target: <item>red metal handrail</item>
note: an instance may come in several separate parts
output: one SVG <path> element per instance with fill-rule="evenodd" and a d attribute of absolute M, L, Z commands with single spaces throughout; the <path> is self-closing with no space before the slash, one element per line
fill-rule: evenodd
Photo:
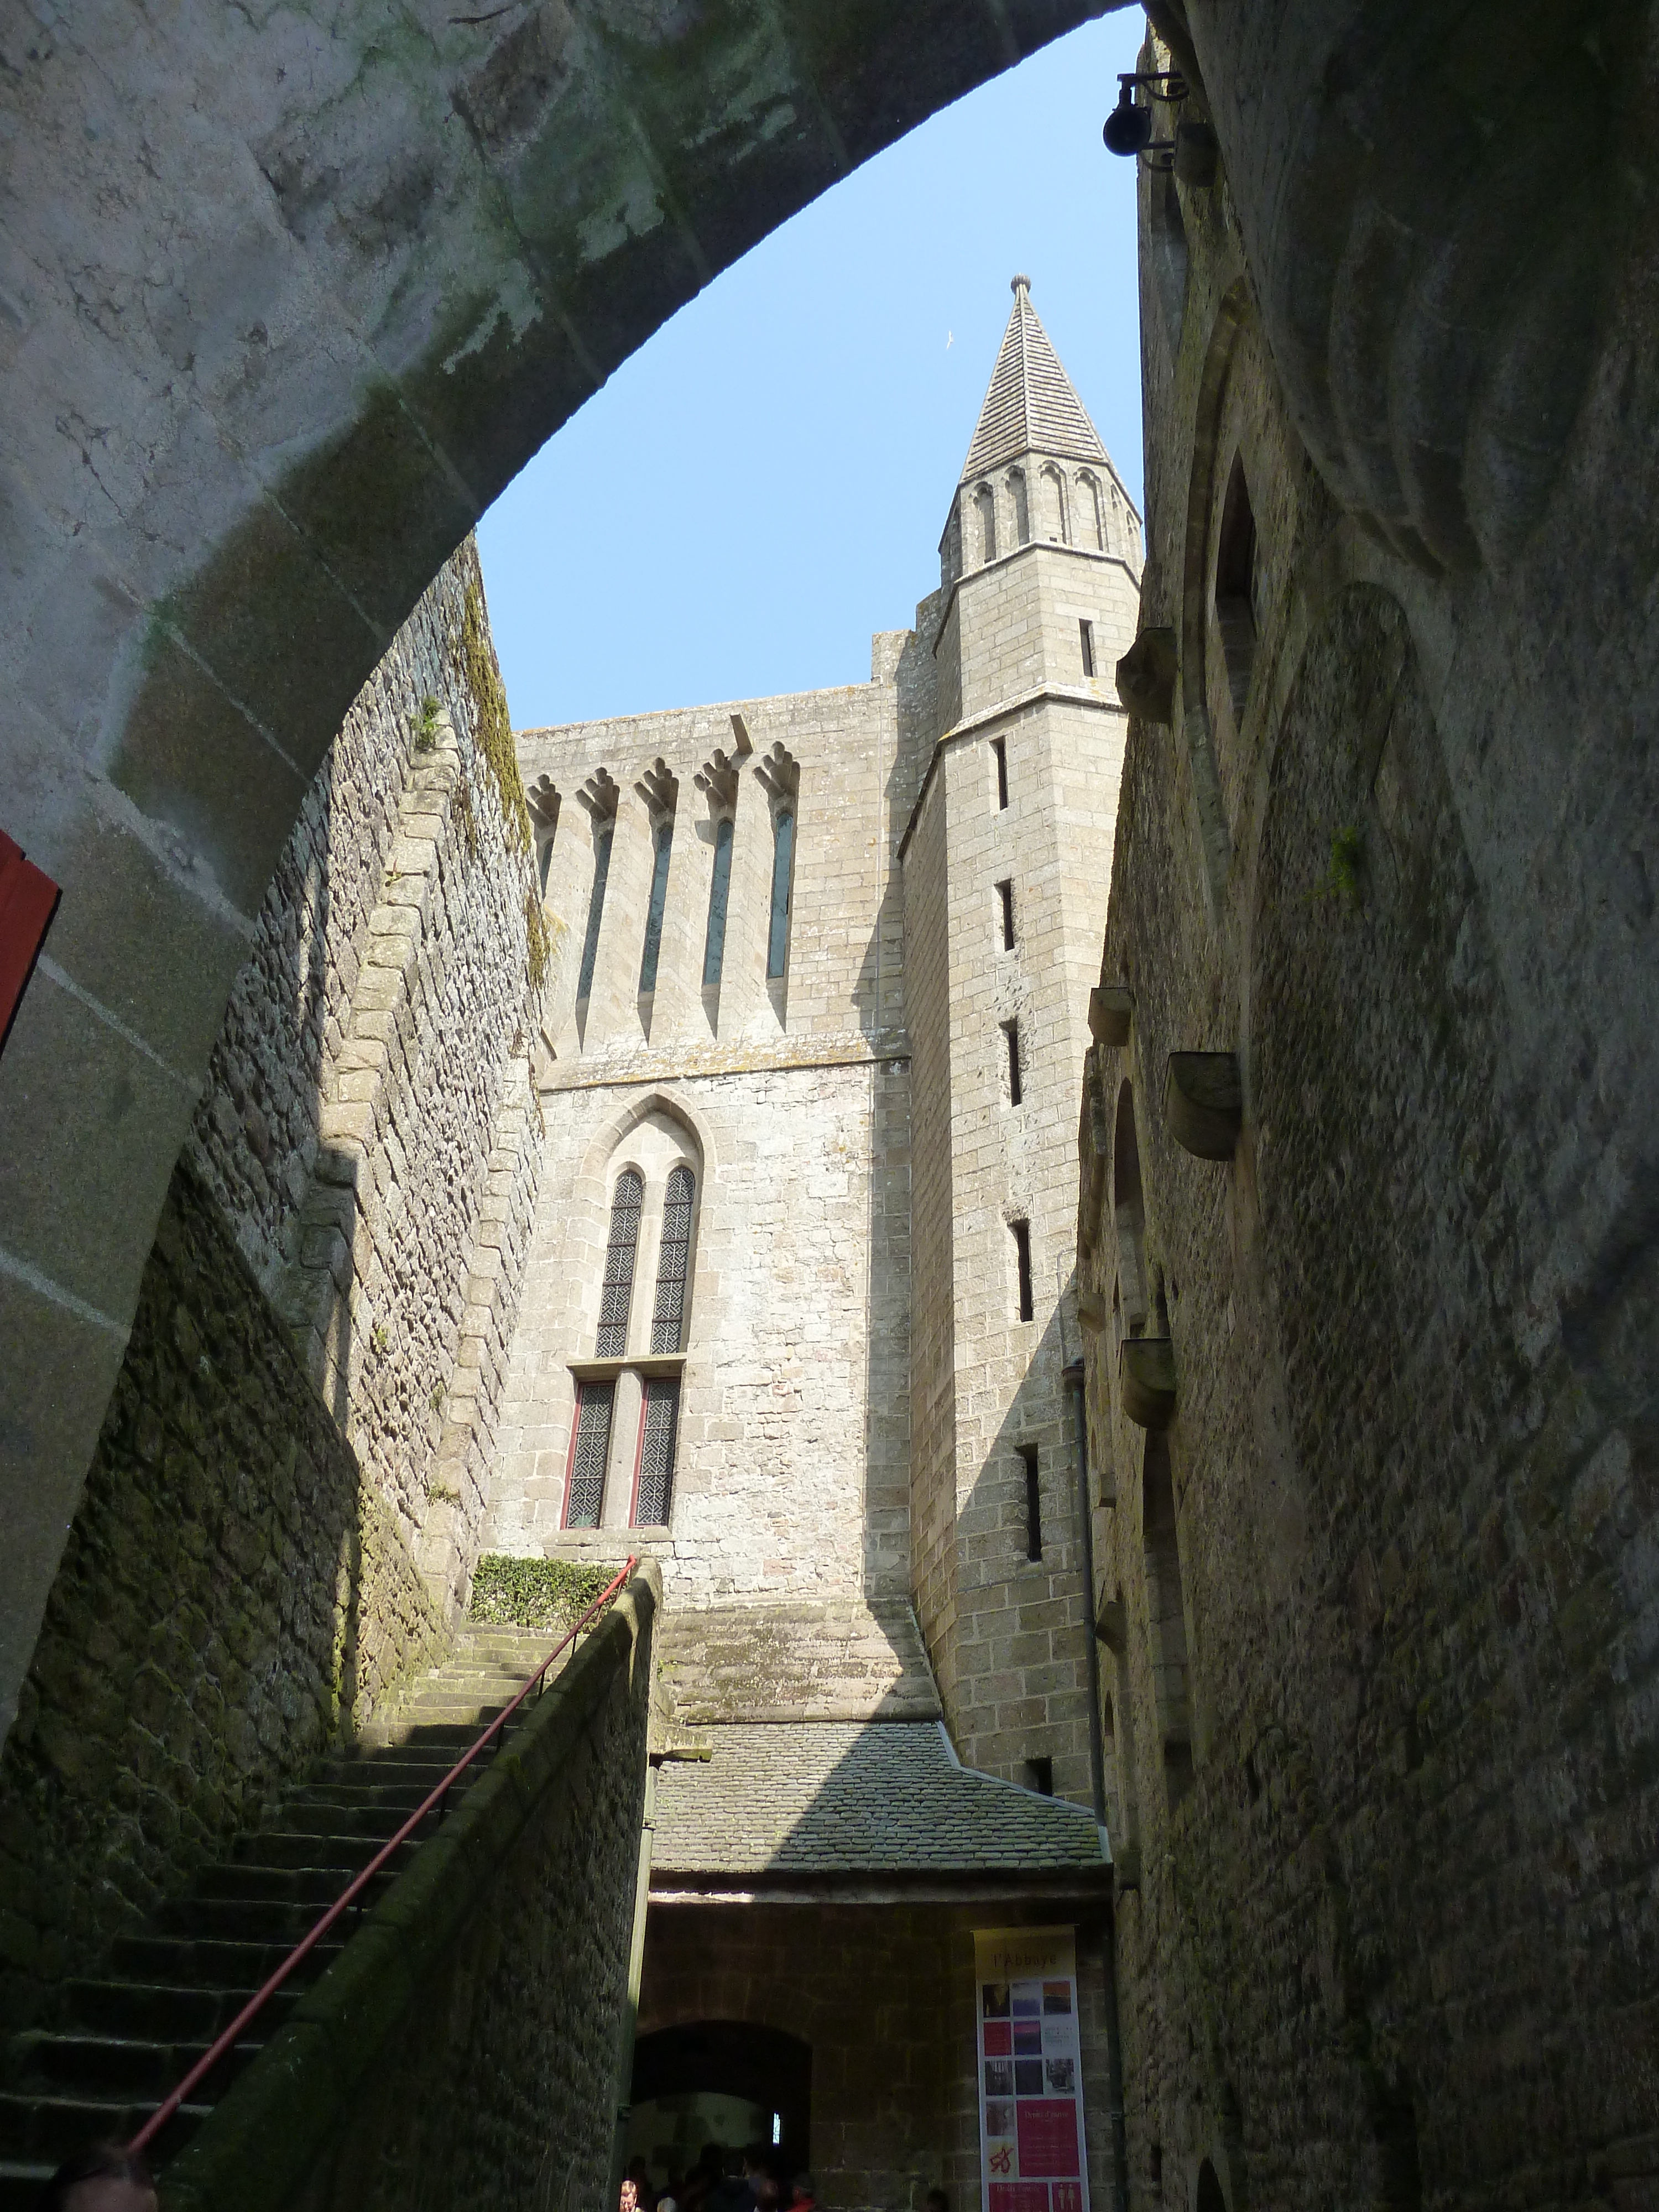
<path fill-rule="evenodd" d="M 637 1565 L 637 1555 L 631 1555 L 607 1588 L 553 1649 L 517 1695 L 477 1739 L 421 1805 L 354 1879 L 132 2138 L 126 2148 L 133 2154 L 141 2153 L 179 2110 L 189 2094 L 212 2070 L 273 1996 L 431 1810 L 443 1803 L 456 1780 L 504 1727 L 526 1698 L 544 1682 L 548 1668 L 616 1595 Z"/>

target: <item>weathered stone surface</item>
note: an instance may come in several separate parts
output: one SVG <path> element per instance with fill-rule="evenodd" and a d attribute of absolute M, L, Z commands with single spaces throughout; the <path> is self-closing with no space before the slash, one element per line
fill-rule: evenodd
<path fill-rule="evenodd" d="M 0 1770 L 0 1893 L 6 1899 L 0 2003 L 8 2020 L 27 2016 L 67 1974 L 92 1966 L 112 1936 L 183 1885 L 192 1868 L 255 1818 L 273 1791 L 374 1710 L 440 1641 L 444 1627 L 393 1518 L 319 1400 L 193 1170 L 181 1163 L 170 1189 L 127 1352 Z"/>
<path fill-rule="evenodd" d="M 1619 52 L 1622 20 L 1558 105 L 1549 91 L 1551 40 L 1577 35 L 1564 15 L 1506 40 L 1495 16 L 1468 10 L 1451 49 L 1413 9 L 1190 9 L 1226 174 L 1212 193 L 1148 179 L 1142 198 L 1143 333 L 1149 429 L 1146 621 L 1179 627 L 1180 687 L 1173 729 L 1136 725 L 1127 762 L 1103 979 L 1127 981 L 1133 1012 L 1121 1046 L 1097 1045 L 1085 1118 L 1079 1270 L 1111 1319 L 1087 1346 L 1133 2201 L 1192 2190 L 1206 2158 L 1226 2199 L 1307 2211 L 1334 2202 L 1519 2209 L 1650 2198 L 1654 2186 L 1651 1866 L 1658 1819 L 1652 1346 L 1659 1326 L 1652 1131 L 1655 904 L 1645 858 L 1659 834 L 1650 740 L 1658 648 L 1648 584 L 1656 562 L 1652 206 L 1631 227 L 1626 187 L 1650 155 L 1631 148 L 1626 98 L 1651 99 L 1651 79 L 1634 71 L 1600 110 L 1589 172 L 1620 147 L 1635 166 L 1577 240 L 1589 287 L 1620 300 L 1619 327 L 1572 314 L 1532 322 L 1539 251 L 1577 216 L 1534 198 L 1565 153 L 1573 107 Z M 1237 1054 L 1243 1131 L 1231 1164 L 1189 1157 L 1158 1111 L 1168 1054 Z M 1551 349 L 1591 346 L 1590 373 L 1568 413 L 1535 421 L 1537 442 L 1507 490 L 1477 457 Z M 1181 1387 L 1168 1437 L 1143 1437 L 1125 1419 L 1119 1340 L 1165 1311 Z M 1255 518 L 1251 608 L 1217 604 L 1229 486 L 1241 469 Z M 1455 58 L 1480 51 L 1485 67 L 1468 129 L 1442 129 L 1474 88 Z M 1490 283 L 1519 319 L 1466 320 Z M 1449 252 L 1474 218 L 1498 259 Z M 1369 514 L 1397 551 L 1344 519 L 1335 499 Z M 1468 340 L 1458 379 L 1428 365 Z M 1115 1131 L 1103 1176 L 1091 1132 Z"/>
<path fill-rule="evenodd" d="M 161 12 L 118 0 L 88 11 L 10 9 L 0 27 L 0 95 L 9 157 L 0 269 L 7 599 L 0 629 L 7 829 L 65 890 L 54 937 L 73 990 L 37 981 L 28 997 L 53 1016 L 53 1049 L 31 1071 L 13 1041 L 0 1070 L 1 1248 L 48 1283 L 32 1326 L 50 1364 L 85 1379 L 58 1395 L 14 1387 L 0 1439 L 9 1540 L 0 1555 L 0 1720 L 27 1664 L 71 1496 L 92 1452 L 110 1382 L 103 1336 L 125 1330 L 197 1084 L 266 886 L 320 759 L 396 630 L 490 498 L 630 350 L 756 239 L 913 124 L 1091 13 L 1099 0 L 916 0 L 825 9 L 817 0 L 726 0 L 697 17 L 610 0 L 579 11 L 237 12 L 200 0 Z M 61 1194 L 80 1188 L 105 1197 L 66 1224 Z"/>

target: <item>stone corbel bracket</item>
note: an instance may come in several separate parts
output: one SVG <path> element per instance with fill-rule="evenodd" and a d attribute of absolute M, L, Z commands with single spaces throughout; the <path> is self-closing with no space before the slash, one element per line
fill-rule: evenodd
<path fill-rule="evenodd" d="M 1124 1338 L 1119 1352 L 1119 1384 L 1125 1414 L 1134 1425 L 1152 1431 L 1167 1429 L 1175 1416 L 1176 1402 L 1176 1373 L 1171 1341 L 1167 1336 Z"/>

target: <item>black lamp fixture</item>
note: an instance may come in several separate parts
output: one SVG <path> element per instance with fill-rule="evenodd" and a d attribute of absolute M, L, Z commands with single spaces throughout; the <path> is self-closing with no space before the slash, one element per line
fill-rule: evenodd
<path fill-rule="evenodd" d="M 1154 166 L 1169 167 L 1174 162 L 1176 139 L 1154 140 L 1152 106 L 1136 103 L 1136 88 L 1145 87 L 1151 100 L 1173 106 L 1188 98 L 1187 81 L 1177 72 L 1119 74 L 1120 93 L 1117 105 L 1103 126 L 1103 137 L 1109 152 L 1128 158 L 1146 155 L 1152 158 Z"/>

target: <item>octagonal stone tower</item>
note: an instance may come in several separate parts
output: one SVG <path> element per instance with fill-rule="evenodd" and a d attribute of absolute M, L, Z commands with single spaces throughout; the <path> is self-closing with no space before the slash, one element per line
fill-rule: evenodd
<path fill-rule="evenodd" d="M 1032 305 L 1028 278 L 1013 279 L 1014 305 L 941 542 L 942 588 L 934 651 L 939 737 L 902 848 L 914 1119 L 911 1544 L 917 1607 L 963 1759 L 1083 1801 L 1090 1793 L 1086 1622 L 1075 1437 L 1066 1368 L 1081 1354 L 1072 1270 L 1075 1201 L 1074 1098 L 1107 901 L 1126 720 L 1109 679 L 1136 627 L 1141 550 L 1136 512 Z"/>

